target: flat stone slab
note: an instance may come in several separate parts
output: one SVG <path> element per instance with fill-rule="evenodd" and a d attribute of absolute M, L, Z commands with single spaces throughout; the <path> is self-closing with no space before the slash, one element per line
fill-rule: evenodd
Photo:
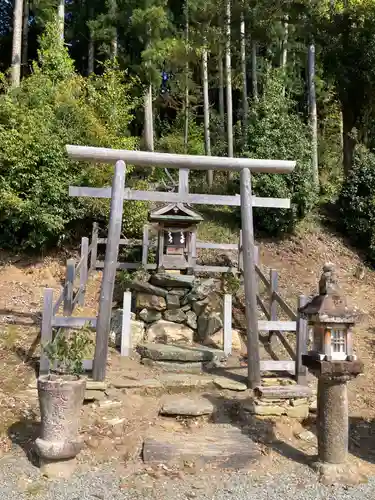
<path fill-rule="evenodd" d="M 208 386 L 213 385 L 213 378 L 209 376 L 204 375 L 186 374 L 177 374 L 168 373 L 159 375 L 159 379 L 161 383 L 166 389 L 183 388 L 199 388 Z"/>
<path fill-rule="evenodd" d="M 270 386 L 264 387 L 260 386 L 255 388 L 254 393 L 257 396 L 263 399 L 281 399 L 304 398 L 309 398 L 312 396 L 312 392 L 311 388 L 307 386 L 300 385 L 294 384 L 296 385 L 280 386 Z"/>
<path fill-rule="evenodd" d="M 150 281 L 151 284 L 157 287 L 174 288 L 191 288 L 195 279 L 194 275 L 179 275 L 163 274 L 159 273 L 151 276 Z"/>
<path fill-rule="evenodd" d="M 259 448 L 246 434 L 242 433 L 240 429 L 218 425 L 197 430 L 194 434 L 166 433 L 158 433 L 158 437 L 151 437 L 145 440 L 143 446 L 143 459 L 146 464 L 157 465 L 162 463 L 168 465 L 182 465 L 186 462 L 205 465 L 212 465 L 224 469 L 240 469 L 245 468 L 251 463 L 260 459 L 261 455 Z"/>
<path fill-rule="evenodd" d="M 111 382 L 112 386 L 118 389 L 123 389 L 156 388 L 162 388 L 162 384 L 156 379 L 141 379 L 137 380 L 131 379 L 118 379 Z"/>
<path fill-rule="evenodd" d="M 208 362 L 192 362 L 170 361 L 158 361 L 147 358 L 142 358 L 142 364 L 153 368 L 162 369 L 160 370 L 176 373 L 198 373 L 203 372 L 205 367 L 210 363 Z"/>
<path fill-rule="evenodd" d="M 150 343 L 148 344 L 138 345 L 137 349 L 141 357 L 148 358 L 157 361 L 177 361 L 188 362 L 211 361 L 216 358 L 221 358 L 224 356 L 224 352 L 219 350 L 211 349 L 203 347 L 199 348 L 190 346 L 176 345 L 170 345 L 158 343 Z"/>
<path fill-rule="evenodd" d="M 247 390 L 247 385 L 243 383 L 224 377 L 216 377 L 214 380 L 215 386 L 216 384 L 219 388 L 224 389 L 235 391 L 243 391 Z"/>
<path fill-rule="evenodd" d="M 209 400 L 205 398 L 192 398 L 181 396 L 173 396 L 165 399 L 160 410 L 160 414 L 165 415 L 175 416 L 179 415 L 184 416 L 196 416 L 209 415 L 213 413 L 215 408 L 213 404 Z"/>
<path fill-rule="evenodd" d="M 146 293 L 158 296 L 165 298 L 167 297 L 167 291 L 163 289 L 153 285 L 147 282 L 143 282 L 138 280 L 134 280 L 134 281 L 130 283 L 129 288 L 137 291 L 140 292 Z"/>

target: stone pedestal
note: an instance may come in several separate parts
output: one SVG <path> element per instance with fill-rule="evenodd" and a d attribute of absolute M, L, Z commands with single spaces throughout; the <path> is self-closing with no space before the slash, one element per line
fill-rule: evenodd
<path fill-rule="evenodd" d="M 348 447 L 348 431 L 349 433 L 348 414 L 347 379 L 320 377 L 318 381 L 318 419 L 317 423 L 318 445 L 319 461 L 334 464 L 341 464 L 346 463 Z"/>

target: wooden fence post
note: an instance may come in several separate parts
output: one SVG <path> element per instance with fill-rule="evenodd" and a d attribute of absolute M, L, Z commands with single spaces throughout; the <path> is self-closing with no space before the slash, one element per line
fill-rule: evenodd
<path fill-rule="evenodd" d="M 232 352 L 232 294 L 224 294 L 224 312 L 223 317 L 224 321 L 223 334 L 223 348 L 225 355 L 230 355 Z"/>
<path fill-rule="evenodd" d="M 95 354 L 93 366 L 93 378 L 97 381 L 101 381 L 105 380 L 108 349 L 108 340 L 110 328 L 114 285 L 115 281 L 120 240 L 121 236 L 123 207 L 126 169 L 124 161 L 121 160 L 116 162 L 114 175 L 112 182 L 112 192 L 108 233 L 105 258 L 101 288 L 96 333 L 96 337 Z"/>
<path fill-rule="evenodd" d="M 189 192 L 189 169 L 181 168 L 178 170 L 179 174 L 179 180 L 178 193 L 180 194 L 184 194 Z"/>
<path fill-rule="evenodd" d="M 278 272 L 274 269 L 270 269 L 270 286 L 269 293 L 270 291 L 269 313 L 269 317 L 270 321 L 277 321 L 277 302 L 274 297 L 274 292 L 278 292 Z M 274 332 L 270 330 L 268 338 L 268 342 L 271 342 Z"/>
<path fill-rule="evenodd" d="M 257 303 L 257 286 L 255 266 L 254 236 L 252 203 L 251 180 L 251 171 L 247 168 L 242 168 L 240 175 L 241 215 L 243 238 L 243 257 L 245 298 L 246 316 L 247 346 L 248 378 L 248 383 L 250 388 L 254 388 L 260 384 L 260 364 L 259 341 Z"/>
<path fill-rule="evenodd" d="M 148 224 L 145 224 L 143 228 L 143 232 L 142 251 L 142 265 L 146 270 L 146 268 L 148 261 L 149 238 L 149 228 Z"/>
<path fill-rule="evenodd" d="M 71 316 L 73 309 L 73 290 L 75 275 L 75 263 L 74 259 L 69 259 L 66 266 L 65 287 L 65 292 L 63 308 L 63 314 L 67 316 Z"/>
<path fill-rule="evenodd" d="M 97 257 L 98 245 L 98 234 L 99 230 L 98 225 L 95 221 L 93 224 L 92 235 L 91 247 L 90 264 L 90 272 L 94 270 L 95 270 L 96 266 Z"/>
<path fill-rule="evenodd" d="M 41 348 L 40 360 L 39 369 L 39 375 L 45 375 L 49 373 L 50 365 L 49 361 L 46 355 L 45 355 L 43 347 L 52 340 L 52 331 L 53 309 L 53 289 L 47 287 L 44 291 L 43 306 L 42 317 L 41 332 L 41 336 L 40 340 Z"/>
<path fill-rule="evenodd" d="M 296 364 L 295 373 L 296 379 L 298 384 L 305 385 L 307 382 L 307 368 L 302 365 L 302 355 L 306 353 L 306 349 L 308 340 L 308 324 L 306 319 L 302 318 L 300 313 L 298 311 L 299 308 L 304 306 L 307 302 L 306 296 L 302 295 L 298 298 L 297 311 L 296 349 Z"/>
<path fill-rule="evenodd" d="M 132 295 L 130 291 L 125 291 L 123 297 L 123 311 L 122 322 L 121 341 L 121 345 L 120 349 L 121 353 L 121 356 L 130 356 L 133 346 L 132 347 L 131 328 L 131 303 Z"/>
<path fill-rule="evenodd" d="M 88 279 L 88 258 L 89 240 L 87 237 L 83 237 L 81 241 L 81 255 L 82 263 L 80 269 L 80 286 L 79 305 L 83 306 L 85 301 L 86 286 Z"/>

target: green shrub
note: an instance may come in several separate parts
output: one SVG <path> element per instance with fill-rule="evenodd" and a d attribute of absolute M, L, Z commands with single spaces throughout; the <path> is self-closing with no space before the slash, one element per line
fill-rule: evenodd
<path fill-rule="evenodd" d="M 366 250 L 371 260 L 375 260 L 375 158 L 374 154 L 361 145 L 356 148 L 353 167 L 344 182 L 338 203 L 342 228 L 347 236 Z"/>
<path fill-rule="evenodd" d="M 65 152 L 65 144 L 75 144 L 134 149 L 137 141 L 128 134 L 127 127 L 131 120 L 132 103 L 130 91 L 133 83 L 114 67 L 106 67 L 103 76 L 85 79 L 74 72 L 73 64 L 61 40 L 55 23 L 49 23 L 42 38 L 38 64 L 34 64 L 33 73 L 30 77 L 24 78 L 19 88 L 11 89 L 4 84 L 4 91 L 0 98 L 0 246 L 7 247 L 39 248 L 66 239 L 71 225 L 96 214 L 90 205 L 80 199 L 70 198 L 68 194 L 69 184 L 99 186 L 110 183 L 114 166 L 80 164 L 69 160 Z M 129 210 L 127 222 L 134 225 L 133 212 Z"/>
<path fill-rule="evenodd" d="M 256 227 L 270 234 L 276 234 L 292 230 L 299 219 L 303 218 L 313 207 L 317 199 L 312 182 L 311 155 L 311 147 L 308 127 L 296 111 L 294 103 L 287 96 L 283 98 L 283 80 L 276 71 L 268 75 L 264 91 L 258 103 L 253 103 L 249 119 L 247 151 L 243 155 L 255 158 L 289 160 L 297 161 L 294 172 L 288 175 L 266 174 L 253 174 L 253 192 L 259 197 L 290 197 L 292 205 L 291 209 L 256 209 L 254 215 Z"/>

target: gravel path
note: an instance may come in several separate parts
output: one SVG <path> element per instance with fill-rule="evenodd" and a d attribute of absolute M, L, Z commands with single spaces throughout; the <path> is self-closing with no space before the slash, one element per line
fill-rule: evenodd
<path fill-rule="evenodd" d="M 102 466 L 97 470 L 89 470 L 76 473 L 70 480 L 52 481 L 41 479 L 39 472 L 23 457 L 5 457 L 0 460 L 0 496 L 1 500 L 81 500 L 190 500 L 195 498 L 201 500 L 288 500 L 292 498 L 296 500 L 347 500 L 373 500 L 375 496 L 375 477 L 369 479 L 368 483 L 356 487 L 334 488 L 326 487 L 318 483 L 314 474 L 305 466 L 293 463 L 283 469 L 283 473 L 267 474 L 259 478 L 252 477 L 251 473 L 222 474 L 218 476 L 210 474 L 200 475 L 184 475 L 173 478 L 164 476 L 151 476 L 145 472 L 126 479 L 110 465 Z"/>

